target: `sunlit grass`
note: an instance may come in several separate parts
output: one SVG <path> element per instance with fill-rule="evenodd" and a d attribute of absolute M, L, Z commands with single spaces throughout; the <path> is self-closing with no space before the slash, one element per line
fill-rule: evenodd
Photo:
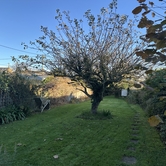
<path fill-rule="evenodd" d="M 31 116 L 23 121 L 19 121 L 9 124 L 0 126 L 0 144 L 1 148 L 0 155 L 0 165 L 25 166 L 70 166 L 79 166 L 83 165 L 90 166 L 118 166 L 126 165 L 122 163 L 122 158 L 124 155 L 133 156 L 137 158 L 136 166 L 150 166 L 165 165 L 166 152 L 162 143 L 161 142 L 157 133 L 154 129 L 150 127 L 142 110 L 137 106 L 127 104 L 124 100 L 107 97 L 100 105 L 99 110 L 108 110 L 111 112 L 112 118 L 104 120 L 93 119 L 82 119 L 77 117 L 90 108 L 90 101 L 77 104 L 71 104 L 57 107 L 45 112 Z M 130 142 L 133 136 L 131 134 L 131 128 L 136 113 L 139 113 L 139 118 L 140 122 L 138 126 L 139 131 L 138 136 L 139 142 L 135 146 L 136 152 L 131 152 L 127 151 L 128 146 L 132 146 Z M 58 158 L 54 158 L 53 155 L 58 155 Z"/>

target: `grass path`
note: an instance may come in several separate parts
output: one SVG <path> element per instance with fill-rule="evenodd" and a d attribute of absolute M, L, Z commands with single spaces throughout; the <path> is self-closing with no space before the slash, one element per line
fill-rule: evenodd
<path fill-rule="evenodd" d="M 23 121 L 19 121 L 9 124 L 0 126 L 0 166 L 77 166 L 125 166 L 129 165 L 142 166 L 161 166 L 165 165 L 166 151 L 164 146 L 160 140 L 158 135 L 154 128 L 151 128 L 148 123 L 144 113 L 139 106 L 126 104 L 125 100 L 106 97 L 99 107 L 99 111 L 103 109 L 110 110 L 113 116 L 113 119 L 105 120 L 85 120 L 75 117 L 84 111 L 87 111 L 90 106 L 90 102 L 88 101 L 78 104 L 71 104 L 57 107 L 41 114 L 34 115 Z"/>

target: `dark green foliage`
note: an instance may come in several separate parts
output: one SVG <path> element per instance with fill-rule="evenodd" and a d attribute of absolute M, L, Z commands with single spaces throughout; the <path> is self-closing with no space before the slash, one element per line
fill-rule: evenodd
<path fill-rule="evenodd" d="M 147 98 L 148 100 L 149 98 L 150 93 L 149 95 L 147 91 L 146 93 L 144 89 L 142 90 L 130 90 L 129 95 L 127 97 L 127 101 L 130 103 L 134 104 L 138 104 L 144 108 L 145 108 Z"/>
<path fill-rule="evenodd" d="M 159 114 L 160 115 L 164 114 L 164 113 L 166 106 L 166 101 L 164 100 L 165 101 L 160 101 L 155 95 L 153 98 L 149 98 L 145 103 L 146 103 L 145 106 L 146 104 L 145 111 L 146 111 L 148 116 L 151 116 Z"/>
<path fill-rule="evenodd" d="M 127 98 L 127 101 L 134 104 L 139 104 L 146 112 L 148 116 L 151 116 L 159 114 L 163 114 L 165 110 L 166 106 L 166 100 L 164 99 L 165 100 L 160 100 L 160 97 L 158 97 L 157 93 L 153 92 L 154 93 L 145 90 L 144 88 L 143 90 L 135 91 L 131 91 Z"/>
<path fill-rule="evenodd" d="M 139 100 L 138 95 L 139 95 L 139 91 L 136 91 L 132 90 L 134 91 L 130 90 L 130 92 L 128 96 L 127 97 L 127 101 L 130 103 L 135 104 L 139 104 Z"/>
<path fill-rule="evenodd" d="M 166 122 L 163 124 L 162 124 L 159 131 L 160 131 L 160 136 L 162 141 L 166 144 Z"/>
<path fill-rule="evenodd" d="M 106 96 L 113 95 L 117 98 L 121 96 L 121 88 L 118 87 L 118 86 L 111 84 L 110 86 L 106 87 L 105 94 L 104 95 Z"/>
<path fill-rule="evenodd" d="M 103 110 L 102 113 L 103 116 L 106 117 L 111 117 L 112 115 L 110 111 L 108 110 Z"/>
<path fill-rule="evenodd" d="M 21 108 L 17 108 L 14 106 L 6 106 L 8 107 L 1 108 L 0 111 L 0 124 L 3 124 L 12 122 L 17 120 L 21 120 L 25 119 L 25 114 Z"/>
<path fill-rule="evenodd" d="M 2 106 L 1 104 L 0 113 L 0 124 L 8 123 L 16 120 L 20 120 L 26 118 L 24 117 L 30 114 L 33 107 L 33 99 L 35 95 L 35 86 L 31 84 L 31 82 L 25 78 L 19 73 L 10 73 L 4 72 L 0 74 L 0 85 L 1 95 L 8 93 L 9 96 L 12 102 L 9 106 L 7 102 L 5 105 Z M 3 96 L 0 97 L 3 98 Z"/>
<path fill-rule="evenodd" d="M 150 74 L 149 75 L 148 79 L 146 80 L 146 84 L 147 84 L 154 89 L 150 94 L 149 92 L 149 100 L 145 100 L 147 104 L 146 111 L 148 112 L 149 116 L 158 114 L 161 115 L 163 114 L 166 108 L 166 101 L 164 93 L 166 90 L 166 69 L 162 69 L 162 70 L 155 71 Z"/>
<path fill-rule="evenodd" d="M 148 117 L 155 115 L 159 115 L 164 122 L 164 123 L 159 124 L 159 126 L 157 126 L 160 136 L 163 142 L 166 143 L 166 117 L 164 114 L 164 113 L 166 110 L 166 69 L 164 69 L 160 70 L 154 71 L 148 75 L 148 78 L 145 83 L 150 87 L 151 87 L 151 90 L 145 88 L 141 90 L 131 91 L 127 99 L 130 103 L 139 104 L 145 111 Z"/>
<path fill-rule="evenodd" d="M 35 96 L 34 91 L 35 90 L 33 86 L 30 81 L 26 80 L 22 75 L 15 73 L 17 74 L 12 75 L 10 78 L 10 84 L 8 85 L 9 87 L 9 92 L 14 104 L 16 107 L 20 107 L 28 114 L 27 109 L 30 108 L 32 101 L 33 97 Z"/>
<path fill-rule="evenodd" d="M 166 69 L 162 69 L 160 70 L 154 71 L 151 73 L 149 75 L 148 80 L 147 78 L 146 82 L 149 86 L 158 90 L 159 91 L 166 90 L 166 84 L 164 86 L 164 83 L 166 83 L 166 73 Z"/>
<path fill-rule="evenodd" d="M 160 115 L 160 116 L 162 119 L 164 123 L 160 123 L 157 127 L 157 128 L 159 132 L 160 137 L 161 139 L 164 143 L 166 146 L 166 115 Z"/>
<path fill-rule="evenodd" d="M 145 83 L 154 90 L 150 90 L 145 88 L 141 90 L 130 91 L 129 96 L 128 94 L 127 100 L 131 103 L 135 104 L 139 104 L 146 112 L 148 116 L 157 115 L 157 114 L 162 115 L 166 109 L 166 93 L 165 95 L 166 89 L 166 69 L 162 69 L 162 70 L 153 71 L 153 72 L 149 74 L 147 79 Z"/>

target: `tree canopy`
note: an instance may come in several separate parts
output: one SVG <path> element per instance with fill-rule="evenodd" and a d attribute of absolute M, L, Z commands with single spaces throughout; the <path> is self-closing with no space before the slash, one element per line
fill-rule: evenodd
<path fill-rule="evenodd" d="M 140 49 L 136 54 L 139 56 L 140 56 L 148 62 L 152 62 L 154 64 L 162 65 L 166 64 L 166 54 L 165 56 L 166 50 L 166 10 L 165 12 L 166 6 L 166 1 L 164 0 L 159 0 L 154 2 L 150 1 L 148 2 L 145 0 L 136 0 L 139 2 L 139 6 L 138 6 L 131 12 L 136 15 L 137 15 L 141 13 L 142 14 L 138 24 L 138 28 L 146 28 L 146 34 L 141 36 L 140 38 L 145 42 L 147 43 L 145 48 L 144 49 Z"/>
<path fill-rule="evenodd" d="M 55 76 L 63 76 L 70 77 L 72 81 L 78 81 L 83 87 L 82 91 L 89 97 L 91 98 L 92 104 L 91 109 L 92 113 L 97 113 L 97 109 L 100 102 L 102 101 L 106 87 L 115 85 L 114 84 L 122 79 L 124 75 L 129 73 L 134 70 L 135 67 L 142 62 L 135 54 L 136 50 L 140 49 L 142 45 L 137 38 L 137 33 L 133 30 L 134 22 L 125 15 L 119 16 L 121 15 L 114 13 L 117 5 L 116 0 L 113 1 L 108 8 L 101 8 L 100 14 L 96 16 L 92 14 L 90 10 L 87 10 L 84 15 L 84 21 L 81 19 L 71 19 L 69 12 L 61 12 L 58 8 L 56 11 L 57 28 L 55 32 L 45 27 L 41 26 L 41 31 L 43 32 L 43 36 L 33 42 L 30 42 L 30 45 L 23 44 L 25 48 L 30 48 L 39 50 L 42 54 L 37 55 L 36 58 L 31 58 L 27 56 L 21 56 L 26 61 L 26 65 L 43 65 L 49 69 Z M 92 89 L 92 94 L 88 94 L 87 88 Z M 86 20 L 86 24 L 82 23 Z"/>

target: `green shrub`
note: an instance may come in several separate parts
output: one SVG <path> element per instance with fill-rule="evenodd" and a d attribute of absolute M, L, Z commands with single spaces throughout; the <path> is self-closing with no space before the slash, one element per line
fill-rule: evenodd
<path fill-rule="evenodd" d="M 10 73 L 4 72 L 0 74 L 0 87 L 2 92 L 5 93 L 9 94 L 10 97 L 13 104 L 17 109 L 17 110 L 21 110 L 25 115 L 29 115 L 32 109 L 33 108 L 34 108 L 33 102 L 33 98 L 37 95 L 35 95 L 35 91 L 37 87 L 31 81 L 27 79 L 20 73 Z M 8 106 L 7 104 L 6 106 Z"/>
<path fill-rule="evenodd" d="M 163 114 L 165 110 L 166 106 L 166 100 L 164 99 L 165 100 L 160 100 L 160 97 L 158 97 L 158 93 L 155 91 L 149 91 L 145 89 L 141 89 L 143 90 L 131 91 L 130 91 L 129 95 L 127 97 L 127 101 L 130 103 L 134 104 L 138 104 L 144 109 L 147 114 L 147 116 L 151 116 L 159 114 Z"/>
<path fill-rule="evenodd" d="M 18 106 L 23 106 L 27 108 L 31 105 L 32 99 L 34 98 L 35 94 L 35 87 L 32 85 L 30 81 L 25 78 L 21 75 L 17 73 L 11 76 L 10 83 L 8 86 L 9 86 L 9 90 L 10 96 L 12 99 L 15 106 L 20 107 Z"/>
<path fill-rule="evenodd" d="M 99 111 L 95 114 L 93 114 L 89 111 L 82 112 L 82 114 L 78 115 L 77 118 L 85 119 L 92 120 L 101 120 L 112 119 L 113 117 L 110 111 L 108 110 L 101 110 L 103 111 Z"/>
<path fill-rule="evenodd" d="M 25 115 L 23 111 L 21 109 L 17 108 L 13 105 L 14 106 L 9 106 L 1 108 L 0 111 L 0 124 L 6 124 L 17 120 L 21 120 L 25 119 Z"/>
<path fill-rule="evenodd" d="M 166 120 L 165 123 L 161 125 L 160 130 L 160 136 L 162 141 L 166 144 Z"/>
<path fill-rule="evenodd" d="M 129 94 L 126 99 L 127 99 L 128 102 L 134 104 L 139 104 L 139 98 L 138 97 L 139 91 L 135 90 L 130 90 Z"/>
<path fill-rule="evenodd" d="M 104 117 L 111 117 L 112 116 L 110 111 L 108 110 L 103 110 L 102 113 Z"/>
<path fill-rule="evenodd" d="M 164 99 L 162 99 L 162 97 L 166 97 L 166 69 L 162 69 L 162 70 L 153 71 L 149 76 L 147 80 L 146 79 L 146 84 L 154 89 L 150 97 L 149 95 L 149 100 L 147 101 L 147 105 L 146 110 L 149 115 L 149 116 L 159 114 L 159 115 L 163 115 L 166 107 L 166 100 Z"/>
<path fill-rule="evenodd" d="M 148 79 L 145 82 L 147 86 L 148 87 L 150 87 L 151 90 L 149 90 L 149 88 L 147 88 L 140 90 L 134 91 L 130 91 L 130 92 L 127 98 L 127 101 L 134 104 L 139 104 L 145 111 L 148 117 L 155 115 L 159 115 L 163 120 L 164 122 L 157 126 L 159 133 L 160 136 L 163 142 L 166 144 L 166 117 L 164 114 L 164 113 L 166 110 L 166 69 L 161 70 L 155 71 L 148 75 Z"/>

